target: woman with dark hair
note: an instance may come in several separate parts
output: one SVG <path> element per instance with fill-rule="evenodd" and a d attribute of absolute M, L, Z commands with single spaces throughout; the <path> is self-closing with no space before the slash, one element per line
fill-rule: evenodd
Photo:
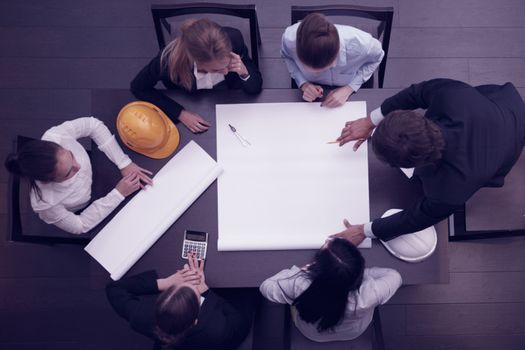
<path fill-rule="evenodd" d="M 327 241 L 323 247 L 316 253 L 313 262 L 302 268 L 296 266 L 282 271 L 264 281 L 260 287 L 261 293 L 268 299 L 274 302 L 292 305 L 292 317 L 295 324 L 302 334 L 311 340 L 320 342 L 355 339 L 364 332 L 372 320 L 374 308 L 388 301 L 402 283 L 401 277 L 396 270 L 385 268 L 365 268 L 365 261 L 358 249 L 347 240 L 336 238 Z"/>
<path fill-rule="evenodd" d="M 113 136 L 103 122 L 93 117 L 87 117 L 65 122 L 46 131 L 40 140 L 30 140 L 20 147 L 19 151 L 8 155 L 5 165 L 9 172 L 28 179 L 31 184 L 30 198 L 32 208 L 44 222 L 55 225 L 65 231 L 75 234 L 85 233 L 93 228 L 108 215 L 128 196 L 147 184 L 152 184 L 149 171 L 139 167 L 124 153 Z M 76 139 L 89 136 L 106 155 L 120 170 L 123 177 L 106 196 L 89 203 L 91 198 L 92 168 L 88 153 Z"/>
<path fill-rule="evenodd" d="M 286 28 L 282 38 L 281 55 L 284 59 L 291 76 L 302 91 L 304 100 L 310 102 L 323 97 L 324 91 L 321 85 L 337 87 L 325 96 L 322 106 L 335 107 L 344 104 L 351 94 L 358 91 L 362 84 L 369 80 L 382 61 L 384 54 L 380 42 L 369 34 L 351 26 L 332 24 L 327 17 L 319 13 L 311 13 L 300 22 Z"/>
<path fill-rule="evenodd" d="M 204 261 L 199 261 L 192 255 L 183 269 L 166 278 L 158 278 L 156 272 L 150 271 L 110 283 L 106 288 L 106 293 L 109 301 L 116 312 L 128 321 L 134 330 L 154 340 L 155 344 L 154 349 L 167 348 L 181 350 L 234 350 L 244 339 L 250 330 L 253 317 L 254 305 L 254 297 L 245 294 L 235 300 L 227 300 L 206 286 L 204 272 Z"/>
<path fill-rule="evenodd" d="M 131 83 L 131 91 L 138 98 L 153 103 L 169 116 L 172 120 L 181 122 L 194 133 L 203 132 L 209 128 L 209 123 L 198 114 L 187 110 L 182 106 L 154 88 L 160 80 L 169 89 L 182 89 L 192 92 L 202 89 L 213 89 L 221 86 L 231 89 L 241 89 L 247 93 L 252 94 L 260 93 L 262 86 L 262 79 L 261 74 L 250 57 L 240 30 L 228 27 L 222 27 L 207 19 L 190 19 L 181 24 L 181 34 L 167 45 L 148 65 L 141 70 Z"/>

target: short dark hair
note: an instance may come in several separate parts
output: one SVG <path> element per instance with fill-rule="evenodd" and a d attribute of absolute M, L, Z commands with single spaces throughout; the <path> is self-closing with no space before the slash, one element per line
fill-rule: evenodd
<path fill-rule="evenodd" d="M 170 346 L 175 345 L 181 342 L 187 333 L 194 325 L 200 309 L 200 305 L 197 294 L 188 286 L 178 286 L 176 285 L 169 288 L 161 294 L 157 300 L 155 313 L 156 325 L 156 333 L 159 339 L 162 343 Z"/>
<path fill-rule="evenodd" d="M 328 242 L 328 245 L 317 252 L 313 261 L 306 272 L 311 282 L 310 286 L 298 297 L 294 300 L 293 305 L 297 308 L 300 318 L 306 322 L 311 323 L 319 322 L 317 328 L 319 332 L 333 328 L 341 320 L 346 310 L 349 292 L 358 290 L 363 280 L 365 261 L 358 248 L 345 239 L 336 238 Z"/>
<path fill-rule="evenodd" d="M 389 113 L 377 127 L 372 137 L 372 145 L 374 152 L 379 159 L 395 167 L 411 168 L 420 166 L 431 163 L 435 163 L 441 159 L 445 143 L 439 126 L 421 114 L 417 112 L 409 110 L 397 110 Z"/>
<path fill-rule="evenodd" d="M 297 31 L 296 45 L 297 55 L 302 63 L 314 69 L 321 69 L 326 67 L 332 63 L 338 55 L 340 42 L 338 33 L 336 27 L 324 15 L 317 13 L 311 13 L 302 20 Z"/>
<path fill-rule="evenodd" d="M 7 170 L 11 173 L 29 179 L 31 187 L 39 198 L 41 198 L 41 192 L 35 182 L 36 180 L 40 181 L 49 182 L 54 180 L 55 176 L 57 161 L 57 154 L 61 146 L 54 142 L 42 140 L 29 140 L 22 145 L 19 150 L 15 153 L 8 154 L 4 164 Z"/>

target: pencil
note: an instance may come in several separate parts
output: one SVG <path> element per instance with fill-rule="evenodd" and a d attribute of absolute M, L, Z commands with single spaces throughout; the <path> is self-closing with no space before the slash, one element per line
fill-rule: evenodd
<path fill-rule="evenodd" d="M 327 142 L 327 144 L 335 144 L 340 142 L 338 141 L 329 141 L 331 142 Z"/>

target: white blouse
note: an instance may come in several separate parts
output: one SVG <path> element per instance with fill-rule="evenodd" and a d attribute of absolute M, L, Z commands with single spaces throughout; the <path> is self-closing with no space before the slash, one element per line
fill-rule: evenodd
<path fill-rule="evenodd" d="M 365 269 L 363 281 L 358 291 L 349 293 L 345 314 L 338 324 L 331 330 L 326 330 L 320 333 L 317 329 L 317 324 L 307 323 L 300 318 L 296 309 L 292 306 L 292 314 L 295 325 L 304 336 L 314 341 L 320 342 L 350 340 L 357 338 L 365 331 L 372 320 L 375 307 L 385 303 L 390 299 L 401 285 L 402 281 L 400 274 L 394 269 L 373 267 Z M 270 301 L 283 304 L 291 304 L 310 286 L 311 282 L 306 273 L 296 266 L 293 266 L 289 269 L 285 269 L 264 281 L 260 287 L 261 293 Z"/>
<path fill-rule="evenodd" d="M 65 231 L 75 234 L 85 233 L 94 227 L 108 215 L 124 200 L 124 196 L 115 188 L 105 196 L 93 202 L 78 215 L 74 212 L 85 207 L 91 199 L 92 169 L 88 153 L 76 139 L 84 137 L 91 137 L 99 148 L 118 168 L 122 169 L 131 163 L 131 159 L 122 151 L 115 138 L 101 121 L 93 117 L 85 117 L 65 122 L 46 131 L 41 140 L 53 141 L 71 152 L 80 166 L 79 171 L 72 177 L 62 182 L 50 182 L 46 183 L 36 180 L 36 184 L 42 193 L 40 198 L 33 189 L 30 194 L 32 208 L 44 222 L 55 225 Z"/>

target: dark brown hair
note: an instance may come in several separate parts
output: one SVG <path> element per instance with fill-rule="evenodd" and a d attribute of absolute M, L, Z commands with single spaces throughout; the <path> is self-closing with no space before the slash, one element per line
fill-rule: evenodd
<path fill-rule="evenodd" d="M 312 68 L 317 69 L 327 68 L 336 58 L 338 54 L 340 45 L 338 32 L 335 26 L 324 15 L 317 13 L 313 13 L 306 16 L 300 24 L 297 33 L 297 45 L 296 43 L 297 54 L 302 63 Z"/>
<path fill-rule="evenodd" d="M 156 323 L 156 333 L 159 339 L 163 344 L 171 346 L 175 345 L 181 342 L 187 333 L 194 325 L 200 309 L 200 305 L 197 294 L 189 287 L 185 286 L 172 286 L 161 294 L 157 300 L 155 313 Z"/>
<path fill-rule="evenodd" d="M 21 146 L 18 152 L 9 154 L 5 161 L 5 166 L 9 172 L 22 177 L 26 177 L 30 181 L 31 187 L 41 200 L 41 192 L 35 182 L 36 180 L 46 182 L 54 181 L 57 162 L 57 154 L 61 146 L 51 141 L 39 140 L 29 140 Z"/>
<path fill-rule="evenodd" d="M 362 284 L 365 266 L 365 261 L 358 248 L 345 239 L 336 238 L 329 241 L 327 246 L 318 250 L 306 273 L 311 282 L 310 286 L 299 296 L 293 302 L 301 319 L 309 323 L 317 323 L 317 330 L 321 332 L 331 329 L 337 325 L 343 317 L 347 308 L 348 298 L 349 293 L 357 291 Z"/>
<path fill-rule="evenodd" d="M 227 33 L 222 27 L 206 18 L 201 19 L 190 19 L 183 22 L 181 26 L 181 34 L 167 45 L 161 53 L 161 68 L 167 70 L 172 81 L 190 91 L 193 83 L 193 65 L 194 61 L 198 63 L 206 63 L 223 59 L 229 56 L 232 49 L 231 41 Z"/>
<path fill-rule="evenodd" d="M 397 110 L 388 114 L 384 119 L 377 127 L 372 137 L 372 146 L 375 154 L 383 161 L 393 166 L 407 168 L 417 167 L 426 164 L 435 163 L 441 159 L 442 154 L 445 144 L 440 128 L 433 122 L 417 112 L 408 110 Z"/>

